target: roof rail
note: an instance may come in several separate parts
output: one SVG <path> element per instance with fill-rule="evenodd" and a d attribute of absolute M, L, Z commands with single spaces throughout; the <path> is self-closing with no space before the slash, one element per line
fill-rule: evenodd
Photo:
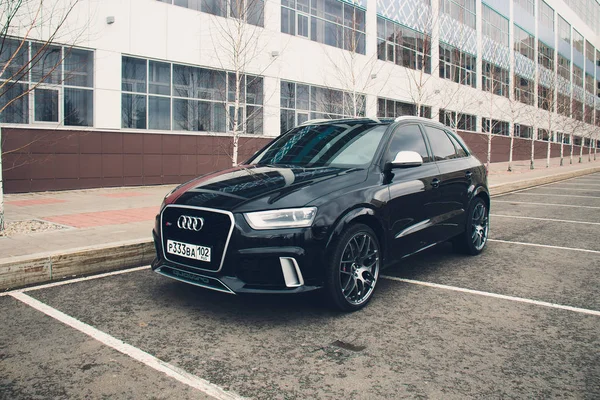
<path fill-rule="evenodd" d="M 404 116 L 400 116 L 395 119 L 394 122 L 398 122 L 407 119 L 415 119 L 422 120 L 431 121 L 433 120 L 428 118 L 422 117 L 413 116 L 407 115 L 402 115 Z"/>
<path fill-rule="evenodd" d="M 303 122 L 297 126 L 302 126 L 311 124 L 325 122 L 332 121 L 332 119 L 314 119 Z"/>

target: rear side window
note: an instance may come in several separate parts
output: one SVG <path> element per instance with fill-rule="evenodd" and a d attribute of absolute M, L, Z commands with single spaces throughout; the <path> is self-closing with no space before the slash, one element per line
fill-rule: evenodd
<path fill-rule="evenodd" d="M 435 160 L 440 161 L 456 158 L 457 156 L 456 148 L 444 130 L 435 127 L 425 126 L 426 131 L 431 145 L 431 149 Z"/>
<path fill-rule="evenodd" d="M 414 151 L 421 155 L 424 163 L 431 161 L 425 143 L 422 133 L 418 125 L 404 125 L 395 130 L 388 149 L 387 160 L 393 160 L 398 152 L 403 151 Z"/>
<path fill-rule="evenodd" d="M 455 137 L 451 132 L 446 131 L 447 134 L 450 138 L 455 147 L 457 153 L 457 157 L 461 158 L 463 157 L 467 157 L 468 155 L 465 149 Z"/>

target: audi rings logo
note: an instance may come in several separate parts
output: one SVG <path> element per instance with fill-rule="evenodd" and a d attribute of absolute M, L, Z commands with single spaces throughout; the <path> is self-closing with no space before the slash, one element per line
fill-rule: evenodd
<path fill-rule="evenodd" d="M 178 228 L 188 230 L 199 232 L 203 228 L 204 222 L 203 218 L 198 217 L 194 217 L 182 215 L 177 219 L 177 224 Z"/>

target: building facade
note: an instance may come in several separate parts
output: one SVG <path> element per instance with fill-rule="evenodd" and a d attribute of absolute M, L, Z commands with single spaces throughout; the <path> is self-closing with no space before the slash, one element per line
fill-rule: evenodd
<path fill-rule="evenodd" d="M 183 182 L 197 175 L 231 166 L 235 136 L 241 162 L 285 130 L 311 119 L 349 116 L 390 117 L 411 114 L 436 119 L 456 129 L 484 162 L 487 157 L 488 132 L 492 132 L 491 162 L 508 160 L 512 135 L 514 160 L 546 157 L 549 141 L 551 156 L 588 153 L 600 147 L 600 3 L 596 0 L 358 0 L 354 2 L 331 0 L 113 0 L 98 2 L 79 0 L 50 44 L 45 42 L 54 26 L 30 29 L 25 17 L 11 27 L 0 54 L 0 100 L 5 191 L 15 192 Z"/>

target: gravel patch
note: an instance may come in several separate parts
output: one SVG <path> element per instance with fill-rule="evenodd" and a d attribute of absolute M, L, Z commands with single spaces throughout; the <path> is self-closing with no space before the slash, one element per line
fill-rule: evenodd
<path fill-rule="evenodd" d="M 55 230 L 66 229 L 66 227 L 64 226 L 41 220 L 32 219 L 32 220 L 15 221 L 7 222 L 5 224 L 5 230 L 0 232 L 0 237 L 7 237 L 52 231 Z"/>

